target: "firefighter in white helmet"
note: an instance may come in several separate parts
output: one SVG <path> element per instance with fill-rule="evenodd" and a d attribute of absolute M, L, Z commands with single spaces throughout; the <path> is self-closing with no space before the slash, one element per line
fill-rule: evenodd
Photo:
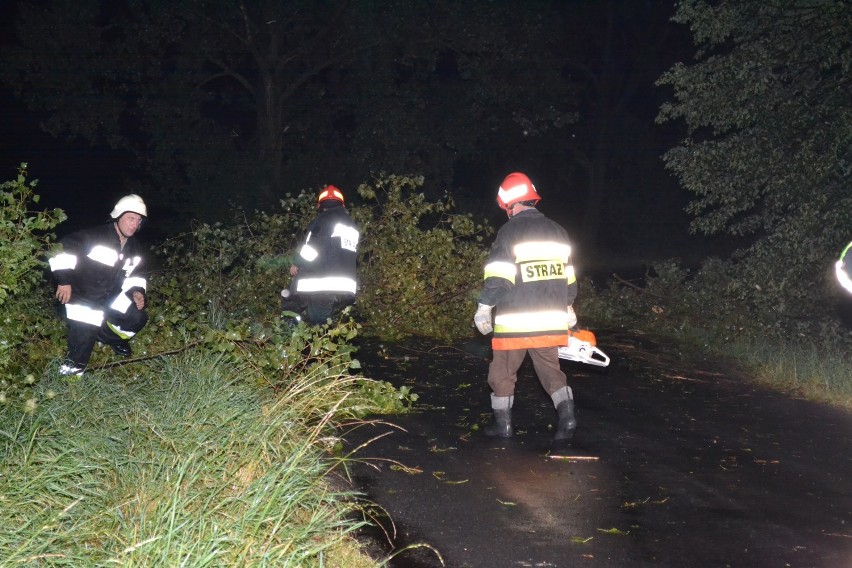
<path fill-rule="evenodd" d="M 121 198 L 114 206 L 108 223 L 72 233 L 61 240 L 62 251 L 48 261 L 57 286 L 55 297 L 65 307 L 68 349 L 66 359 L 60 369 L 61 375 L 82 375 L 97 341 L 110 346 L 115 353 L 123 357 L 133 355 L 128 340 L 144 327 L 148 319 L 145 309 L 147 301 L 146 292 L 147 283 L 144 271 L 143 248 L 136 236 L 148 215 L 147 208 L 142 198 L 134 193 Z"/>
<path fill-rule="evenodd" d="M 309 225 L 303 242 L 295 256 L 290 272 L 293 280 L 289 289 L 282 290 L 283 309 L 302 314 L 309 325 L 323 325 L 338 307 L 354 302 L 357 287 L 356 272 L 357 248 L 360 234 L 357 226 L 347 212 L 342 191 L 333 185 L 327 185 L 318 193 L 317 204 L 319 213 Z"/>
<path fill-rule="evenodd" d="M 573 394 L 559 365 L 558 347 L 566 345 L 569 329 L 577 324 L 572 305 L 577 293 L 577 283 L 571 260 L 571 248 L 566 231 L 535 208 L 541 198 L 529 178 L 521 172 L 508 174 L 500 186 L 497 198 L 498 205 L 507 212 L 509 219 L 499 230 L 484 269 L 484 282 L 474 320 L 475 327 L 485 336 L 493 331 L 492 347 L 493 359 L 489 367 L 488 382 L 492 390 L 491 403 L 494 416 L 493 422 L 485 428 L 485 435 L 505 437 L 513 435 L 511 415 L 518 370 L 529 353 L 538 378 L 556 408 L 558 420 L 555 436 L 557 442 L 570 440 L 577 425 Z"/>

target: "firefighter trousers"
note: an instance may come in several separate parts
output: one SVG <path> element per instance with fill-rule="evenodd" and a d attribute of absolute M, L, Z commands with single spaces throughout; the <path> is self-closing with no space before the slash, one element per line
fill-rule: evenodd
<path fill-rule="evenodd" d="M 91 356 L 95 344 L 99 341 L 109 344 L 123 340 L 115 334 L 108 324 L 134 334 L 142 329 L 148 321 L 148 315 L 146 310 L 139 310 L 134 306 L 130 306 L 125 314 L 112 309 L 104 309 L 104 322 L 99 326 L 67 318 L 67 341 L 68 347 L 67 360 L 74 366 L 81 369 L 85 368 Z"/>
<path fill-rule="evenodd" d="M 489 366 L 488 383 L 496 397 L 508 397 L 514 395 L 517 378 L 517 373 L 527 354 L 529 353 L 538 379 L 549 396 L 567 385 L 567 377 L 560 369 L 557 346 L 540 348 L 509 350 L 494 350 L 492 361 Z"/>
<path fill-rule="evenodd" d="M 282 309 L 298 313 L 303 316 L 306 323 L 310 325 L 323 325 L 338 310 L 354 302 L 354 296 L 349 294 L 327 293 L 299 293 L 291 291 L 290 295 L 282 301 Z"/>

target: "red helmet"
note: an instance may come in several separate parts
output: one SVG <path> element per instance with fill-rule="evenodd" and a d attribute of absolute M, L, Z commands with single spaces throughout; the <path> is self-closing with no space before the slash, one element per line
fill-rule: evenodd
<path fill-rule="evenodd" d="M 515 172 L 510 174 L 504 179 L 499 188 L 497 198 L 497 203 L 502 209 L 507 210 L 513 205 L 517 203 L 529 201 L 536 203 L 541 199 L 534 186 L 528 176 L 519 172 Z"/>
<path fill-rule="evenodd" d="M 345 203 L 343 194 L 340 189 L 332 185 L 326 185 L 321 191 L 318 197 L 318 205 L 323 203 L 324 201 L 333 200 L 339 201 L 342 205 Z"/>

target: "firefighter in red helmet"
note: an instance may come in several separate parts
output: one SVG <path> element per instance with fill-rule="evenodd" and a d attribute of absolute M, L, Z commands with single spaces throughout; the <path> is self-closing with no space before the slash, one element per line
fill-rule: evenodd
<path fill-rule="evenodd" d="M 290 270 L 293 281 L 289 289 L 282 290 L 283 309 L 303 314 L 307 324 L 318 325 L 325 323 L 337 307 L 353 302 L 356 294 L 356 264 L 359 229 L 347 212 L 342 191 L 333 185 L 327 185 L 320 191 L 317 201 L 319 213 L 308 227 L 305 238 L 296 255 Z"/>
<path fill-rule="evenodd" d="M 571 247 L 566 231 L 535 208 L 541 197 L 527 175 L 516 171 L 505 178 L 498 189 L 497 202 L 510 218 L 499 230 L 484 269 L 484 282 L 474 320 L 475 327 L 485 336 L 493 331 L 492 347 L 493 359 L 489 366 L 488 383 L 492 390 L 491 401 L 494 421 L 484 429 L 487 436 L 510 437 L 513 433 L 511 413 L 518 370 L 528 353 L 540 382 L 550 396 L 557 411 L 558 423 L 555 435 L 556 442 L 570 440 L 576 427 L 576 422 L 573 394 L 559 365 L 558 347 L 566 345 L 568 330 L 577 324 L 572 305 L 577 293 L 577 283 L 571 260 Z"/>
<path fill-rule="evenodd" d="M 146 325 L 149 316 L 145 310 L 147 281 L 144 270 L 144 251 L 136 236 L 148 215 L 147 206 L 139 195 L 131 194 L 120 198 L 110 214 L 111 222 L 75 232 L 62 239 L 62 251 L 49 260 L 53 277 L 57 284 L 55 296 L 65 308 L 68 333 L 67 337 L 68 349 L 66 360 L 60 367 L 60 375 L 82 375 L 97 341 L 110 346 L 115 353 L 128 358 L 132 353 L 129 340 Z"/>

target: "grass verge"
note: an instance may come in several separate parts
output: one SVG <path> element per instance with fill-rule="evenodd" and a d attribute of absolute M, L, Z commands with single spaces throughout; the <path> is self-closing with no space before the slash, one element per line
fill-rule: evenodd
<path fill-rule="evenodd" d="M 785 392 L 794 393 L 809 400 L 828 403 L 852 410 L 852 360 L 847 347 L 840 344 L 830 345 L 801 344 L 793 342 L 773 342 L 767 339 L 755 340 L 740 339 L 731 343 L 728 349 L 728 355 L 747 366 L 759 382 Z"/>
<path fill-rule="evenodd" d="M 672 345 L 682 357 L 696 365 L 700 365 L 709 360 L 723 362 L 741 371 L 740 375 L 761 384 L 770 389 L 808 400 L 852 410 L 852 359 L 846 346 L 842 343 L 781 341 L 767 337 L 757 338 L 745 336 L 722 338 L 705 330 L 686 325 L 678 328 L 676 333 L 657 330 L 649 332 L 639 327 L 627 328 L 604 322 L 591 327 L 603 330 L 602 337 L 605 345 L 606 330 L 633 329 L 630 333 L 646 336 L 654 341 Z"/>
<path fill-rule="evenodd" d="M 330 486 L 327 476 L 337 462 L 327 451 L 333 411 L 314 412 L 310 409 L 337 408 L 347 397 L 345 380 L 325 382 L 323 388 L 312 391 L 297 383 L 272 397 L 246 384 L 215 355 L 195 353 L 154 365 L 134 380 L 117 382 L 104 373 L 87 374 L 80 382 L 41 383 L 40 405 L 25 415 L 5 407 L 0 416 L 0 548 L 3 566 L 37 565 L 42 566 L 337 566 L 353 568 L 376 565 L 360 553 L 352 535 L 361 525 L 357 495 Z"/>

